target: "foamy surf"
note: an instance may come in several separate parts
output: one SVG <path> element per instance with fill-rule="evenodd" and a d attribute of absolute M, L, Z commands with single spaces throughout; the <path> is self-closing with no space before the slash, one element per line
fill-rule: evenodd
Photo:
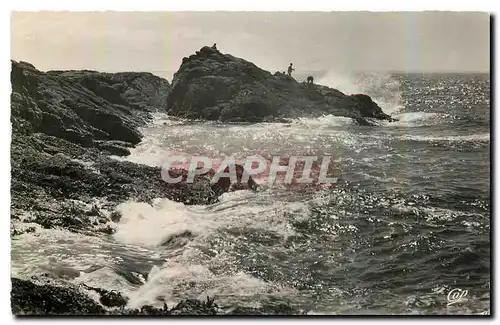
<path fill-rule="evenodd" d="M 330 115 L 325 115 L 321 117 L 315 118 L 299 118 L 292 121 L 292 127 L 300 127 L 313 128 L 311 129 L 317 128 L 321 128 L 342 127 L 356 124 L 352 118 L 340 116 Z"/>
<path fill-rule="evenodd" d="M 258 229 L 264 229 L 275 232 L 285 238 L 294 234 L 288 221 L 285 217 L 285 213 L 300 212 L 307 214 L 308 210 L 307 205 L 300 203 L 284 204 L 278 201 L 273 203 L 249 191 L 238 191 L 222 195 L 220 202 L 211 206 L 189 206 L 167 199 L 159 198 L 154 200 L 152 205 L 142 202 L 131 201 L 120 204 L 117 209 L 123 215 L 117 226 L 114 238 L 121 243 L 149 247 L 156 247 L 166 243 L 176 236 L 191 236 L 193 241 L 198 242 L 219 230 L 227 228 L 243 228 L 248 227 Z"/>
<path fill-rule="evenodd" d="M 18 240 L 12 241 L 12 247 L 13 251 L 12 258 L 13 262 L 12 273 L 15 276 L 20 276 L 27 277 L 34 275 L 46 273 L 55 277 L 70 278 L 77 277 L 94 265 L 109 265 L 113 262 L 109 259 L 110 248 L 107 248 L 106 242 L 102 238 L 84 235 L 57 229 L 38 229 L 36 233 L 26 233 L 19 236 Z"/>
<path fill-rule="evenodd" d="M 232 272 L 231 265 L 234 261 L 224 259 L 217 261 L 219 268 L 223 265 L 225 270 L 223 274 L 216 274 L 210 270 L 209 266 L 191 263 L 180 263 L 174 259 L 166 262 L 162 267 L 153 267 L 148 277 L 147 282 L 136 291 L 131 294 L 128 307 L 136 308 L 147 304 L 160 307 L 165 303 L 170 306 L 174 305 L 182 299 L 193 298 L 205 300 L 207 296 L 215 297 L 219 305 L 239 303 L 238 305 L 250 307 L 260 307 L 255 302 L 255 297 L 262 298 L 266 296 L 287 297 L 295 294 L 296 290 L 258 279 L 243 272 Z"/>
<path fill-rule="evenodd" d="M 165 302 L 169 305 L 176 304 L 181 298 L 193 298 L 204 299 L 208 296 L 216 296 L 219 304 L 239 302 L 252 304 L 252 297 L 258 296 L 291 294 L 293 290 L 258 279 L 241 271 L 236 267 L 238 256 L 230 246 L 222 250 L 211 247 L 210 241 L 217 240 L 219 232 L 232 229 L 272 232 L 280 236 L 285 240 L 289 236 L 295 234 L 287 217 L 291 213 L 305 216 L 309 214 L 307 205 L 298 202 L 288 203 L 277 201 L 271 202 L 250 191 L 240 191 L 224 194 L 220 199 L 220 203 L 209 206 L 189 206 L 166 199 L 157 198 L 151 206 L 145 203 L 129 202 L 122 203 L 117 209 L 123 214 L 114 237 L 118 242 L 142 246 L 152 250 L 163 249 L 168 257 L 164 265 L 152 267 L 146 283 L 130 294 L 129 307 L 139 307 L 145 304 L 160 306 Z"/>
<path fill-rule="evenodd" d="M 156 112 L 152 114 L 152 119 L 147 126 L 140 129 L 144 136 L 139 144 L 132 148 L 130 148 L 130 155 L 126 156 L 109 156 L 112 158 L 121 161 L 128 161 L 153 167 L 161 167 L 169 152 L 168 148 L 165 148 L 164 144 L 166 137 L 165 132 L 172 131 L 168 128 L 184 124 L 186 120 L 170 116 L 165 113 Z"/>
<path fill-rule="evenodd" d="M 403 109 L 402 99 L 401 84 L 389 74 L 383 73 L 371 73 L 355 74 L 342 72 L 338 72 L 331 70 L 316 81 L 322 85 L 337 89 L 347 94 L 357 94 L 361 93 L 369 95 L 383 110 L 387 114 L 392 115 Z"/>
<path fill-rule="evenodd" d="M 152 113 L 152 120 L 149 127 L 147 128 L 143 128 L 142 131 L 147 131 L 151 126 L 155 127 L 156 126 L 163 127 L 161 126 L 166 126 L 177 125 L 182 124 L 187 122 L 188 120 L 181 118 L 170 116 L 166 113 L 158 112 L 154 112 L 156 113 Z"/>
<path fill-rule="evenodd" d="M 475 274 L 478 295 L 489 294 L 489 274 L 488 253 L 490 199 L 489 194 L 489 112 L 486 99 L 489 87 L 477 87 L 477 77 L 471 85 L 461 81 L 463 76 L 453 77 L 450 83 L 442 83 L 443 76 L 399 76 L 408 108 L 394 112 L 378 98 L 390 100 L 390 92 L 375 92 L 392 81 L 372 82 L 370 91 L 354 88 L 347 93 L 368 93 L 387 112 L 400 119 L 394 123 L 368 119 L 379 127 L 359 127 L 347 118 L 328 116 L 311 119 L 298 119 L 288 123 L 268 123 L 246 124 L 185 121 L 156 113 L 153 121 L 143 130 L 144 140 L 131 151 L 131 155 L 122 159 L 158 166 L 164 154 L 180 153 L 222 158 L 225 154 L 243 158 L 255 153 L 289 156 L 310 152 L 314 155 L 331 154 L 341 170 L 343 182 L 334 188 L 307 190 L 296 188 L 261 187 L 257 192 L 241 191 L 222 194 L 219 203 L 205 206 L 188 206 L 160 197 L 148 203 L 133 201 L 111 201 L 110 210 L 118 203 L 123 218 L 110 224 L 115 231 L 75 233 L 65 230 L 36 228 L 36 232 L 14 235 L 12 242 L 13 276 L 29 279 L 32 275 L 45 276 L 53 282 L 83 283 L 93 287 L 118 291 L 130 298 L 128 307 L 141 307 L 146 304 L 161 307 L 166 302 L 170 308 L 184 298 L 206 299 L 209 295 L 224 311 L 244 306 L 261 308 L 262 313 L 293 313 L 292 309 L 273 309 L 289 302 L 293 308 L 312 309 L 318 314 L 343 313 L 450 313 L 445 292 L 439 295 L 439 300 L 429 300 L 425 293 L 418 298 L 395 295 L 392 289 L 418 286 L 430 292 L 433 287 L 460 282 L 464 274 Z M 488 296 L 455 306 L 462 312 L 473 301 L 480 302 L 479 310 L 490 308 Z M 76 162 L 103 173 L 95 178 L 99 180 L 114 171 L 83 161 Z M 47 205 L 42 198 L 28 220 L 44 214 Z M 442 84 L 435 95 L 428 96 L 427 85 Z M 380 283 L 386 283 L 392 290 L 380 290 Z M 389 259 L 390 266 L 372 262 Z M 488 288 L 480 289 L 481 283 L 488 283 Z M 125 197 L 134 198 L 137 190 Z M 408 256 L 416 258 L 409 264 Z"/>
<path fill-rule="evenodd" d="M 402 113 L 391 116 L 397 120 L 393 122 L 372 118 L 366 118 L 369 122 L 377 126 L 388 127 L 416 127 L 441 124 L 451 118 L 448 114 L 443 114 L 423 112 L 411 112 L 407 113 Z M 325 115 L 317 118 L 300 118 L 292 121 L 292 126 L 313 129 L 318 129 L 339 128 L 348 126 L 357 125 L 356 121 L 353 119 L 348 117 L 329 115 Z"/>
<path fill-rule="evenodd" d="M 442 114 L 430 112 L 409 112 L 398 114 L 393 116 L 397 121 L 386 123 L 385 122 L 385 126 L 394 127 L 418 127 L 422 126 L 442 124 L 452 117 L 448 114 Z"/>
<path fill-rule="evenodd" d="M 417 141 L 422 142 L 444 141 L 453 142 L 490 142 L 490 133 L 483 133 L 485 134 L 466 135 L 444 136 L 431 136 L 409 135 L 404 135 L 399 138 L 405 140 Z"/>

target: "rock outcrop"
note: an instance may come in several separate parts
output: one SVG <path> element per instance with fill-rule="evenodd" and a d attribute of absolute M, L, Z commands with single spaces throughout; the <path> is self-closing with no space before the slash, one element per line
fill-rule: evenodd
<path fill-rule="evenodd" d="M 365 118 L 371 118 L 388 120 L 392 119 L 368 96 L 363 94 L 347 95 L 337 90 L 320 85 L 306 84 L 300 83 L 288 76 L 280 73 L 272 74 L 243 59 L 228 54 L 224 54 L 215 49 L 205 46 L 195 54 L 184 58 L 178 71 L 174 74 L 171 93 L 167 100 L 168 114 L 175 116 L 196 119 L 216 120 L 234 122 L 268 122 L 279 121 L 284 118 L 313 117 L 329 114 L 354 118 L 360 124 L 371 125 Z"/>
<path fill-rule="evenodd" d="M 45 228 L 61 227 L 76 232 L 112 233 L 113 229 L 107 224 L 112 216 L 98 212 L 102 209 L 112 213 L 116 205 L 129 199 L 150 203 L 154 198 L 163 197 L 187 204 L 208 204 L 216 202 L 219 195 L 232 189 L 211 184 L 210 178 L 198 177 L 194 183 L 183 182 L 175 184 L 168 183 L 161 178 L 161 167 L 153 167 L 112 159 L 108 155 L 126 156 L 130 153 L 129 149 L 141 141 L 142 135 L 137 129 L 148 121 L 151 112 L 165 111 L 170 88 L 167 81 L 148 73 L 101 73 L 93 71 L 57 71 L 41 72 L 29 63 L 12 61 L 11 79 L 12 83 L 11 106 L 12 137 L 11 146 L 11 219 L 28 223 L 35 223 Z M 107 206 L 91 207 L 95 199 L 106 202 Z M 16 228 L 12 235 L 24 232 Z"/>
<path fill-rule="evenodd" d="M 230 168 L 226 167 L 218 176 L 216 170 L 212 168 L 205 172 L 198 174 L 194 177 L 194 183 L 202 184 L 206 184 L 207 190 L 212 192 L 218 196 L 226 192 L 237 190 L 258 190 L 258 185 L 250 174 L 247 175 L 248 179 L 246 182 L 242 180 L 246 173 L 244 167 L 240 164 L 234 164 L 234 176 L 236 177 L 236 181 L 232 182 L 231 178 L 223 175 L 222 173 L 231 175 Z M 165 180 L 168 172 L 169 179 L 179 178 L 180 182 L 177 184 L 188 184 L 187 181 L 189 173 L 189 170 L 184 168 L 172 168 L 168 170 L 162 170 L 162 175 Z"/>
<path fill-rule="evenodd" d="M 60 138 L 85 147 L 93 147 L 95 141 L 110 141 L 117 140 L 127 143 L 136 144 L 140 142 L 142 136 L 137 130 L 138 126 L 144 125 L 148 118 L 148 113 L 156 110 L 165 111 L 170 85 L 166 80 L 148 73 L 101 73 L 93 71 L 57 71 L 41 72 L 29 63 L 12 61 L 11 79 L 12 83 L 11 106 L 11 119 L 14 132 L 33 133 L 39 132 Z"/>

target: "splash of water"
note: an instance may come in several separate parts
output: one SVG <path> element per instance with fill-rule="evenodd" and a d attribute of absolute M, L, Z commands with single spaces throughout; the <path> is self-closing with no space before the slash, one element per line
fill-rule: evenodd
<path fill-rule="evenodd" d="M 401 110 L 403 106 L 401 86 L 399 82 L 390 75 L 386 73 L 363 73 L 357 74 L 341 73 L 331 70 L 319 78 L 316 83 L 338 89 L 347 94 L 352 94 L 363 93 L 371 96 L 376 103 L 388 114 L 394 114 Z"/>

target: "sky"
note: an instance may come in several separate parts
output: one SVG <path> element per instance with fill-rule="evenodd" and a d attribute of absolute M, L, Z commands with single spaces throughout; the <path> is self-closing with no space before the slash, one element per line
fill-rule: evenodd
<path fill-rule="evenodd" d="M 149 71 L 171 80 L 173 74 L 179 67 L 184 56 L 189 56 L 205 45 L 211 45 L 216 42 L 219 50 L 246 59 L 271 72 L 285 70 L 291 61 L 298 71 L 320 70 L 355 71 L 460 72 L 488 72 L 490 67 L 490 25 L 488 13 L 472 12 L 227 12 L 43 12 L 13 12 L 11 16 L 11 59 L 29 61 L 42 71 L 54 69 L 85 69 L 114 72 L 123 71 Z"/>

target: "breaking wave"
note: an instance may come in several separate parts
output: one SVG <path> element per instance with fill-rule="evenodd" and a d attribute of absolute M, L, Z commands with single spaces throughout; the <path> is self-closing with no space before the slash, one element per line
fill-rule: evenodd
<path fill-rule="evenodd" d="M 340 116 L 335 116 L 330 114 L 317 118 L 298 118 L 292 122 L 292 126 L 299 126 L 309 128 L 321 128 L 338 127 L 347 126 L 355 124 L 355 122 L 352 118 Z"/>
<path fill-rule="evenodd" d="M 202 206 L 187 206 L 182 203 L 175 202 L 168 199 L 155 199 L 152 205 L 142 202 L 135 202 L 131 201 L 120 204 L 117 209 L 122 213 L 122 217 L 114 235 L 115 239 L 123 243 L 149 247 L 164 245 L 171 242 L 174 237 L 179 236 L 204 238 L 225 227 L 245 227 L 260 228 L 272 231 L 282 236 L 286 237 L 293 234 L 287 219 L 282 216 L 287 213 L 298 212 L 307 213 L 307 207 L 299 202 L 283 204 L 285 202 L 267 202 L 265 198 L 260 198 L 250 191 L 240 191 L 223 194 L 219 203 L 208 207 Z"/>
<path fill-rule="evenodd" d="M 404 106 L 403 104 L 401 86 L 398 80 L 394 79 L 391 75 L 384 73 L 371 73 L 349 74 L 343 74 L 333 71 L 329 71 L 318 79 L 316 83 L 337 89 L 347 94 L 354 94 L 363 93 L 371 96 L 376 103 L 382 108 L 384 112 L 391 115 L 400 111 Z"/>
<path fill-rule="evenodd" d="M 429 136 L 411 135 L 407 135 L 401 136 L 401 140 L 421 141 L 426 142 L 438 141 L 461 142 L 490 142 L 490 133 L 482 133 L 484 134 L 466 135 L 444 136 Z"/>
<path fill-rule="evenodd" d="M 127 245 L 135 245 L 154 250 L 162 247 L 169 255 L 163 265 L 154 266 L 149 273 L 146 282 L 136 290 L 130 293 L 129 307 L 139 307 L 145 304 L 149 304 L 161 306 L 164 300 L 169 304 L 173 304 L 172 297 L 178 302 L 178 298 L 196 298 L 200 299 L 217 294 L 219 302 L 239 300 L 243 303 L 256 295 L 280 295 L 284 292 L 290 294 L 292 289 L 288 289 L 274 283 L 261 280 L 237 269 L 238 255 L 228 247 L 216 252 L 210 243 L 214 240 L 218 240 L 220 232 L 233 231 L 245 233 L 249 230 L 254 234 L 271 232 L 283 240 L 294 234 L 288 215 L 292 213 L 302 215 L 309 213 L 306 205 L 299 202 L 281 202 L 268 200 L 249 191 L 240 191 L 225 194 L 220 198 L 220 202 L 211 206 L 189 206 L 166 199 L 155 199 L 152 205 L 131 201 L 120 204 L 117 209 L 123 214 L 114 236 L 116 240 Z"/>

